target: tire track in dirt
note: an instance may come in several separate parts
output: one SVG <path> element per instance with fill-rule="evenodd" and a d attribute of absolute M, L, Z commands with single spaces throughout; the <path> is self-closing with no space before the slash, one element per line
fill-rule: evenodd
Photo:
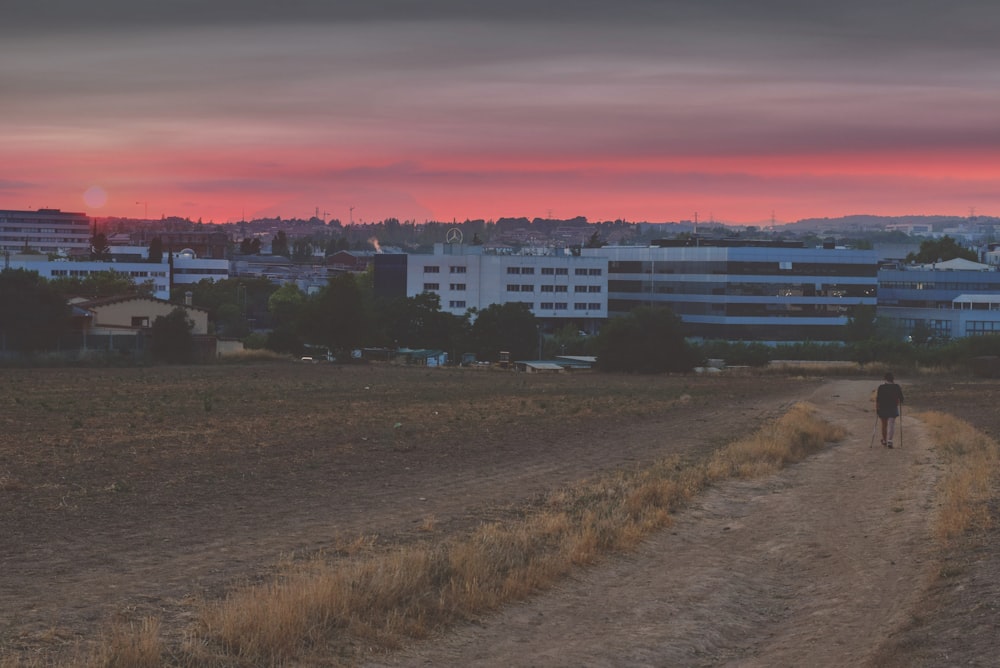
<path fill-rule="evenodd" d="M 910 616 L 934 564 L 929 534 L 937 467 L 920 423 L 907 416 L 904 449 L 870 448 L 872 381 L 835 381 L 821 387 L 810 398 L 824 418 L 849 428 L 847 440 L 766 480 L 727 482 L 708 491 L 681 515 L 673 528 L 654 537 L 636 553 L 589 570 L 544 595 L 402 653 L 370 664 L 374 666 L 790 666 L 864 666 L 875 649 Z"/>

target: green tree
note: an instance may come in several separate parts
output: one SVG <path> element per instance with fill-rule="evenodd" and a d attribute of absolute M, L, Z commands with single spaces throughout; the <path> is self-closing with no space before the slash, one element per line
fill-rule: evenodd
<path fill-rule="evenodd" d="M 471 326 L 471 342 L 479 360 L 498 361 L 500 351 L 510 352 L 512 359 L 531 359 L 537 357 L 540 335 L 537 319 L 526 304 L 509 302 L 502 304 L 494 304 L 473 314 L 475 318 Z"/>
<path fill-rule="evenodd" d="M 289 254 L 289 248 L 287 236 L 284 230 L 279 230 L 272 241 L 272 255 L 279 256 L 283 256 L 287 257 Z"/>
<path fill-rule="evenodd" d="M 155 236 L 150 242 L 148 249 L 148 260 L 152 263 L 158 263 L 162 262 L 164 250 L 162 240 L 159 236 Z"/>
<path fill-rule="evenodd" d="M 139 291 L 131 276 L 122 272 L 112 270 L 93 272 L 84 277 L 62 277 L 56 278 L 51 281 L 53 288 L 66 298 L 76 296 L 91 299 L 101 299 L 135 294 Z"/>
<path fill-rule="evenodd" d="M 961 246 L 951 237 L 946 235 L 938 239 L 929 239 L 921 242 L 918 253 L 909 253 L 904 260 L 908 263 L 928 264 L 958 258 L 966 259 L 972 261 L 978 261 L 977 254 L 972 250 Z"/>
<path fill-rule="evenodd" d="M 687 372 L 695 366 L 695 352 L 684 339 L 681 320 L 670 309 L 661 307 L 639 307 L 627 315 L 609 320 L 598 336 L 597 351 L 597 366 L 600 370 L 648 373 L 673 372 Z"/>
<path fill-rule="evenodd" d="M 293 243 L 293 247 L 292 258 L 298 261 L 305 261 L 311 259 L 313 255 L 313 245 L 308 239 L 296 239 Z"/>
<path fill-rule="evenodd" d="M 430 292 L 425 292 L 413 297 L 400 298 L 379 302 L 376 308 L 376 318 L 379 322 L 384 339 L 396 345 L 417 348 L 438 349 L 452 352 L 456 352 L 465 345 L 468 324 L 466 319 L 440 310 L 440 295 Z"/>
<path fill-rule="evenodd" d="M 192 331 L 194 323 L 188 318 L 186 310 L 178 306 L 165 316 L 160 316 L 155 319 L 151 326 L 152 341 L 150 345 L 150 352 L 154 359 L 171 364 L 180 364 L 193 362 L 194 356 L 194 342 Z"/>
<path fill-rule="evenodd" d="M 109 245 L 107 237 L 104 233 L 96 232 L 96 225 L 91 238 L 91 259 L 96 260 L 103 260 L 108 258 L 109 252 Z"/>
<path fill-rule="evenodd" d="M 22 269 L 5 269 L 0 272 L 0 350 L 11 350 L 25 352 L 55 349 L 62 334 L 68 333 L 70 310 L 64 297 L 35 272 Z"/>
<path fill-rule="evenodd" d="M 186 291 L 192 291 L 192 305 L 208 310 L 215 326 L 215 330 L 219 335 L 229 337 L 243 337 L 248 335 L 254 324 L 270 324 L 270 319 L 268 303 L 270 296 L 279 288 L 266 278 L 235 278 L 216 281 L 203 279 L 197 283 L 176 286 L 170 295 L 173 302 L 181 302 Z"/>
<path fill-rule="evenodd" d="M 864 341 L 875 338 L 877 330 L 876 323 L 876 307 L 872 305 L 857 304 L 850 309 L 848 320 L 845 326 L 844 340 L 848 342 Z"/>
<path fill-rule="evenodd" d="M 317 294 L 309 298 L 303 310 L 301 334 L 309 343 L 326 346 L 337 354 L 338 358 L 346 359 L 352 350 L 363 344 L 370 331 L 370 320 L 362 294 L 362 290 L 352 273 L 344 273 L 331 278 L 327 285 Z"/>
<path fill-rule="evenodd" d="M 273 326 L 268 336 L 268 347 L 277 352 L 283 352 L 297 354 L 301 352 L 303 343 L 300 329 L 306 297 L 304 293 L 293 283 L 286 283 L 272 293 L 268 300 L 268 309 L 271 313 Z"/>

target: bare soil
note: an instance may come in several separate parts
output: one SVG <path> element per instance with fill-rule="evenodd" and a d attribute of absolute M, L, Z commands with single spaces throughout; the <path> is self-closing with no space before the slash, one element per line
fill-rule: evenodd
<path fill-rule="evenodd" d="M 642 549 L 588 570 L 529 601 L 395 652 L 367 657 L 373 665 L 697 666 L 992 665 L 998 650 L 1000 535 L 981 533 L 943 551 L 930 537 L 940 465 L 915 415 L 905 415 L 903 448 L 870 447 L 872 381 L 777 377 L 641 378 L 593 375 L 535 377 L 493 372 L 280 364 L 228 369 L 3 370 L 0 457 L 0 658 L 65 660 L 96 639 L 109 620 L 158 616 L 174 638 L 193 620 L 196 599 L 222 596 L 234 586 L 267 577 L 283 560 L 338 550 L 361 534 L 389 543 L 425 538 L 429 523 L 441 537 L 508 515 L 546 490 L 622 466 L 640 466 L 675 452 L 694 460 L 784 412 L 795 400 L 808 399 L 851 433 L 846 440 L 770 479 L 722 484 L 704 495 Z M 949 409 L 991 433 L 1000 433 L 1000 418 L 969 405 L 990 406 L 997 395 L 996 383 L 902 381 L 910 406 Z"/>

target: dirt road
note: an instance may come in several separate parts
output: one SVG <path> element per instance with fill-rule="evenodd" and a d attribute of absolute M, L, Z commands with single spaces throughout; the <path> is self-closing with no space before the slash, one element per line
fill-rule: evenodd
<path fill-rule="evenodd" d="M 584 572 L 579 577 L 535 599 L 371 665 L 392 666 L 856 666 L 871 665 L 875 650 L 909 619 L 934 569 L 929 523 L 933 516 L 931 493 L 939 470 L 919 421 L 905 416 L 902 448 L 869 447 L 874 419 L 871 404 L 872 381 L 841 380 L 824 384 L 809 398 L 825 419 L 848 428 L 848 439 L 780 474 L 758 481 L 726 483 L 701 496 L 673 527 L 648 542 L 639 552 Z"/>

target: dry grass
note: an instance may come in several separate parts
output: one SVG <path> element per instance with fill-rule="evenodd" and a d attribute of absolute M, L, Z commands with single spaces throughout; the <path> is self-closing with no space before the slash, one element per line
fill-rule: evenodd
<path fill-rule="evenodd" d="M 671 514 L 710 484 L 723 478 L 767 475 L 845 436 L 843 430 L 815 419 L 812 407 L 799 403 L 784 416 L 748 438 L 724 447 L 708 461 L 682 467 L 679 459 L 666 459 L 649 468 L 617 472 L 555 491 L 526 511 L 519 521 L 484 524 L 467 536 L 382 549 L 360 542 L 352 556 L 334 560 L 318 559 L 290 567 L 273 582 L 239 589 L 223 600 L 206 602 L 184 648 L 172 660 L 177 665 L 243 666 L 342 661 L 349 663 L 369 648 L 391 649 L 412 638 L 420 638 L 550 587 L 574 568 L 596 563 L 613 553 L 632 550 L 651 533 L 671 523 Z M 166 655 L 152 622 L 133 635 L 113 632 L 91 665 L 146 666 Z M 424 522 L 433 529 L 432 517 Z"/>
<path fill-rule="evenodd" d="M 931 432 L 932 438 L 946 465 L 946 470 L 940 485 L 940 504 L 936 526 L 938 537 L 945 541 L 961 536 L 971 530 L 982 530 L 993 526 L 988 504 L 993 495 L 995 485 L 1000 478 L 1000 444 L 962 420 L 943 413 L 931 411 L 920 415 L 920 419 L 927 425 Z"/>
<path fill-rule="evenodd" d="M 804 403 L 797 403 L 786 415 L 747 438 L 736 442 L 716 452 L 708 462 L 708 475 L 713 480 L 735 477 L 754 477 L 771 474 L 789 463 L 797 462 L 820 449 L 828 442 L 842 440 L 846 434 L 845 429 L 817 420 L 813 417 L 814 407 Z"/>

